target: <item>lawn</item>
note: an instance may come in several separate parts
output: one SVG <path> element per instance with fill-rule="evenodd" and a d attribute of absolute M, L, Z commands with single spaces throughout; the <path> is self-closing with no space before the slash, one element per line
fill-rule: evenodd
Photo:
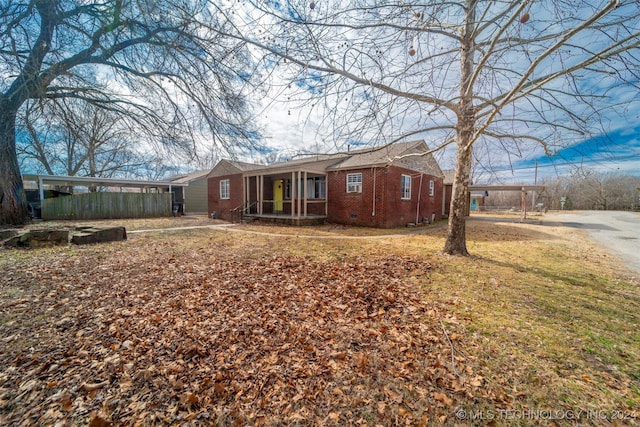
<path fill-rule="evenodd" d="M 404 236 L 384 237 L 376 231 L 330 227 L 239 227 L 239 231 L 266 231 L 270 235 L 207 229 L 132 233 L 126 242 L 32 250 L 0 250 L 0 422 L 4 425 L 327 425 L 550 425 L 640 424 L 640 290 L 638 280 L 575 230 L 531 224 L 468 222 L 468 246 L 473 258 L 443 256 L 444 230 L 436 227 L 393 231 Z M 181 223 L 174 219 L 162 223 L 146 222 L 139 229 L 171 227 Z"/>

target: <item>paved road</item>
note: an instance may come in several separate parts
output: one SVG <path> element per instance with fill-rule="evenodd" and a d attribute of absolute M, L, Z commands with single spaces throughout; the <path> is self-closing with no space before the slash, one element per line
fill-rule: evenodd
<path fill-rule="evenodd" d="M 569 213 L 556 213 L 544 215 L 543 224 L 548 224 L 556 222 L 566 226 L 584 229 L 593 240 L 621 259 L 626 266 L 640 273 L 640 212 L 604 211 L 573 211 Z"/>

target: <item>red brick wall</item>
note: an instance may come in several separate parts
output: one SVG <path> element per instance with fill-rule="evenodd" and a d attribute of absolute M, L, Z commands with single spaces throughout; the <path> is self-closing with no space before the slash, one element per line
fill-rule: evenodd
<path fill-rule="evenodd" d="M 442 178 L 422 174 L 422 186 L 420 190 L 420 173 L 393 166 L 383 168 L 374 168 L 346 171 L 340 171 L 330 172 L 327 179 L 329 206 L 329 222 L 386 228 L 402 226 L 416 222 L 416 214 L 419 222 L 426 220 L 431 221 L 435 213 L 435 220 L 441 219 L 442 213 L 442 193 L 443 189 Z M 362 193 L 346 193 L 346 176 L 351 173 L 362 173 Z M 401 176 L 404 174 L 411 176 L 411 198 L 407 200 L 401 200 Z M 434 180 L 435 189 L 434 196 L 429 196 L 429 180 Z M 418 199 L 420 199 L 420 208 L 418 211 Z"/>
<path fill-rule="evenodd" d="M 209 214 L 216 211 L 218 219 L 231 220 L 231 210 L 234 209 L 243 204 L 243 199 L 242 174 L 235 174 L 210 178 L 208 178 L 208 206 Z M 225 179 L 229 179 L 229 199 L 220 199 L 220 181 Z"/>
<path fill-rule="evenodd" d="M 373 211 L 373 203 L 374 197 L 373 190 L 374 174 L 373 169 L 361 169 L 350 171 L 332 171 L 328 173 L 327 180 L 328 214 L 328 221 L 334 223 L 382 227 L 382 212 L 372 215 Z M 346 176 L 351 173 L 362 173 L 362 193 L 346 193 Z M 376 205 L 381 206 L 383 198 L 384 185 L 383 185 L 385 170 L 380 168 L 375 169 L 376 193 L 375 197 L 376 201 Z"/>
<path fill-rule="evenodd" d="M 394 166 L 383 168 L 372 168 L 349 171 L 330 171 L 327 176 L 328 222 L 353 225 L 388 228 L 402 226 L 416 222 L 416 214 L 418 222 L 425 220 L 431 221 L 435 214 L 435 221 L 442 218 L 443 179 L 422 174 L 422 188 L 420 192 L 420 173 Z M 208 178 L 208 201 L 209 213 L 216 211 L 218 218 L 231 220 L 231 210 L 243 205 L 242 174 Z M 346 193 L 346 176 L 350 173 L 362 173 L 362 193 Z M 404 174 L 411 176 L 411 200 L 401 200 L 401 176 Z M 224 179 L 230 179 L 230 199 L 219 199 L 220 181 Z M 324 214 L 324 203 L 308 203 L 308 214 Z M 265 199 L 270 200 L 273 196 L 272 180 L 264 178 Z M 255 179 L 250 179 L 250 201 L 256 201 Z M 434 196 L 429 196 L 429 180 L 434 180 L 435 188 Z M 284 210 L 290 212 L 290 203 L 284 201 Z M 420 193 L 420 207 L 418 211 L 418 193 Z M 265 213 L 270 213 L 269 206 L 265 206 Z"/>

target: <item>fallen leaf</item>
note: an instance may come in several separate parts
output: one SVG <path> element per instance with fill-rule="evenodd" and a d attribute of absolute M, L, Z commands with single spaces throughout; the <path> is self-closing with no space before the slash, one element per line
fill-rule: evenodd
<path fill-rule="evenodd" d="M 453 400 L 446 395 L 447 394 L 436 392 L 433 393 L 434 400 L 435 400 L 442 403 L 446 406 L 449 407 L 453 405 Z"/>
<path fill-rule="evenodd" d="M 95 414 L 94 415 L 90 417 L 89 426 L 90 427 L 111 427 L 113 423 L 109 421 L 105 418 L 99 415 Z"/>
<path fill-rule="evenodd" d="M 184 405 L 192 405 L 198 403 L 200 399 L 193 393 L 189 392 L 186 392 L 181 395 L 179 399 L 180 403 Z"/>
<path fill-rule="evenodd" d="M 109 384 L 109 381 L 102 381 L 104 382 L 96 383 L 84 383 L 79 387 L 83 390 L 87 392 L 90 392 L 101 388 L 104 387 Z"/>

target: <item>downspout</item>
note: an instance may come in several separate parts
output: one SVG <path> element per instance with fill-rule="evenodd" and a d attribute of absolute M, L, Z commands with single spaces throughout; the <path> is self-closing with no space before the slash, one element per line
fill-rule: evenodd
<path fill-rule="evenodd" d="M 373 218 L 376 214 L 376 168 L 374 167 L 372 168 L 373 174 L 373 194 L 372 211 L 371 215 Z"/>
<path fill-rule="evenodd" d="M 423 180 L 423 175 L 421 172 L 420 176 L 420 180 L 419 189 L 417 200 L 416 219 L 415 224 L 418 225 L 419 221 L 420 206 L 421 196 L 421 192 Z"/>

